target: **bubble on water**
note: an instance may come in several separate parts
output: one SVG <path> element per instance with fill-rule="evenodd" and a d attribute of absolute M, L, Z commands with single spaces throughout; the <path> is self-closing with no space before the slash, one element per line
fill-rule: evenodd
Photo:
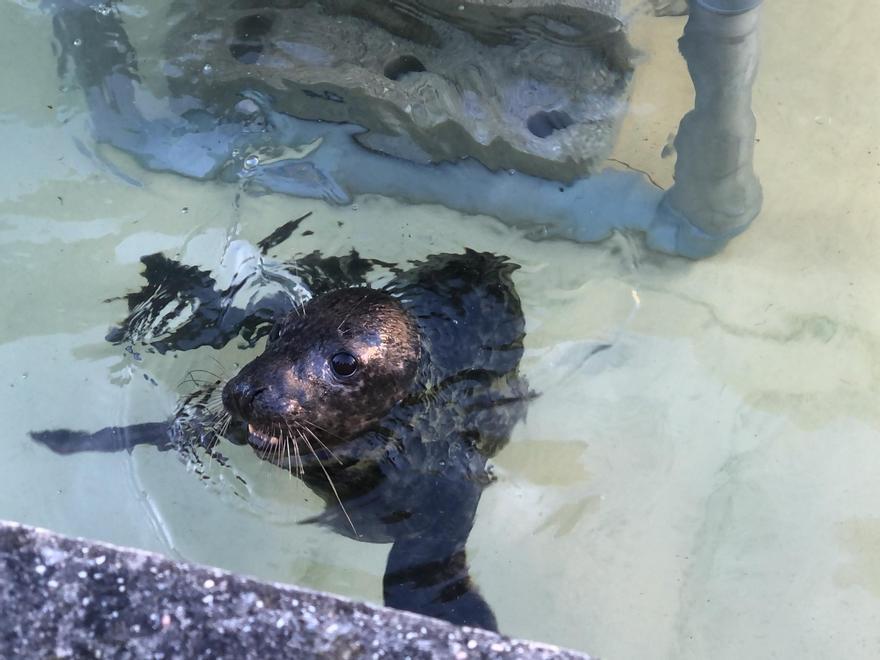
<path fill-rule="evenodd" d="M 259 165 L 259 158 L 255 155 L 251 155 L 244 160 L 244 167 L 247 169 L 253 169 Z"/>
<path fill-rule="evenodd" d="M 73 45 L 76 47 L 78 47 L 82 45 L 82 39 L 78 38 L 76 38 L 75 40 L 74 38 Z"/>
<path fill-rule="evenodd" d="M 209 75 L 213 72 L 213 68 L 211 64 L 207 63 L 203 66 L 202 70 L 205 75 Z"/>

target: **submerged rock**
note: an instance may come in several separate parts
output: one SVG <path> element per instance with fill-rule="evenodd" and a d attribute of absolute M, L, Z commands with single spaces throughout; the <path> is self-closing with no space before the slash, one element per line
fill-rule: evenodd
<path fill-rule="evenodd" d="M 274 109 L 300 118 L 353 123 L 369 129 L 356 137 L 361 144 L 381 152 L 424 163 L 474 157 L 491 169 L 514 169 L 537 176 L 567 181 L 592 173 L 612 149 L 632 72 L 631 50 L 617 12 L 618 0 L 494 0 L 389 2 L 385 0 L 234 0 L 221 5 L 215 0 L 186 1 L 174 6 L 165 52 L 169 86 L 175 95 L 195 96 L 217 110 L 234 107 L 244 89 L 254 89 L 271 95 Z"/>

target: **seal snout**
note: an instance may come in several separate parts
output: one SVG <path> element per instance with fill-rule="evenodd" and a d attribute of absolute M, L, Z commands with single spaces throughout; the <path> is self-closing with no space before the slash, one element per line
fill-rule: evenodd
<path fill-rule="evenodd" d="M 250 379 L 237 377 L 229 381 L 224 388 L 222 394 L 223 405 L 232 416 L 241 420 L 248 420 L 252 418 L 257 397 L 266 391 L 265 387 L 255 385 Z"/>
<path fill-rule="evenodd" d="M 238 376 L 229 381 L 224 388 L 222 395 L 223 405 L 234 418 L 247 423 L 248 433 L 247 441 L 251 446 L 260 451 L 269 451 L 279 446 L 282 441 L 279 425 L 266 423 L 265 414 L 265 400 L 268 387 L 256 385 L 250 378 Z M 268 429 L 275 429 L 273 433 Z"/>

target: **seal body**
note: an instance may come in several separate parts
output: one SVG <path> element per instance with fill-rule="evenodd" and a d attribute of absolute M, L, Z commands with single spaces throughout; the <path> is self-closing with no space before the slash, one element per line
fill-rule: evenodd
<path fill-rule="evenodd" d="M 470 578 L 465 549 L 482 491 L 493 480 L 487 461 L 505 445 L 515 424 L 524 417 L 530 389 L 518 372 L 524 335 L 524 318 L 510 275 L 517 267 L 495 254 L 470 252 L 432 256 L 408 269 L 363 259 L 354 253 L 344 257 L 325 257 L 315 253 L 272 266 L 272 281 L 296 280 L 315 294 L 307 304 L 294 311 L 291 297 L 265 287 L 265 264 L 222 289 L 210 273 L 157 254 L 142 258 L 147 286 L 126 296 L 131 314 L 106 337 L 115 344 L 144 344 L 162 354 L 210 345 L 218 348 L 237 338 L 251 346 L 268 334 L 265 350 L 227 382 L 210 382 L 183 400 L 173 420 L 102 429 L 93 433 L 61 429 L 31 432 L 32 439 L 58 453 L 129 450 L 140 443 L 178 452 L 189 462 L 203 450 L 221 459 L 215 448 L 220 442 L 249 443 L 259 457 L 294 473 L 328 504 L 313 521 L 361 541 L 392 543 L 383 580 L 385 604 L 467 625 L 496 629 L 495 615 Z M 377 265 L 393 270 L 395 278 L 381 290 L 368 287 L 364 274 Z M 223 419 L 213 412 L 222 387 Z M 235 307 L 234 300 L 248 299 L 246 308 Z M 272 246 L 259 242 L 263 254 Z"/>
<path fill-rule="evenodd" d="M 385 604 L 441 617 L 459 623 L 495 628 L 494 616 L 469 579 L 464 549 L 483 487 L 492 481 L 486 462 L 508 441 L 513 425 L 524 416 L 529 390 L 518 370 L 524 334 L 523 314 L 510 277 L 515 266 L 493 255 L 468 252 L 462 255 L 436 255 L 400 276 L 382 291 L 353 287 L 323 294 L 283 319 L 272 330 L 265 351 L 225 385 L 222 399 L 229 412 L 247 426 L 247 439 L 261 457 L 296 473 L 329 504 L 319 521 L 359 540 L 394 543 L 385 576 Z"/>

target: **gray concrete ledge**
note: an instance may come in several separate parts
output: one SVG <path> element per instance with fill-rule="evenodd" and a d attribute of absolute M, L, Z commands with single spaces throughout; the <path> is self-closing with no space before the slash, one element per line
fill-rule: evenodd
<path fill-rule="evenodd" d="M 216 569 L 173 561 L 152 553 L 61 536 L 47 531 L 0 520 L 0 657 L 215 658 L 456 658 L 555 658 L 588 660 L 588 656 L 547 645 L 510 639 L 487 631 L 458 627 L 435 619 L 285 585 L 264 583 Z"/>

